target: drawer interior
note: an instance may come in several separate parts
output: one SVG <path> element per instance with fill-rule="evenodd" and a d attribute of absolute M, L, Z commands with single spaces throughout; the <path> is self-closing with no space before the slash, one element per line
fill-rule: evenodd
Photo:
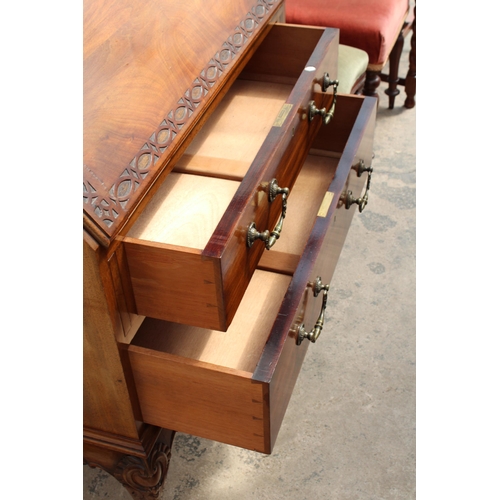
<path fill-rule="evenodd" d="M 327 142 L 319 145 L 324 149 L 315 149 L 308 155 L 295 184 L 295 188 L 290 196 L 282 235 L 273 248 L 262 255 L 258 266 L 229 328 L 225 332 L 147 318 L 132 342 L 133 345 L 197 361 L 213 364 L 223 369 L 229 368 L 247 372 L 250 377 L 257 364 L 294 272 L 299 262 L 327 190 L 333 179 L 341 151 L 332 151 L 332 146 L 343 146 Z M 182 187 L 183 178 L 198 182 L 201 176 L 173 173 L 165 184 L 173 183 L 170 193 Z M 206 198 L 210 199 L 211 184 L 228 183 L 234 189 L 235 181 L 209 178 L 206 187 L 208 192 Z M 172 210 L 182 210 L 182 204 L 172 200 Z M 210 200 L 205 208 L 197 207 L 200 214 L 209 210 Z M 182 231 L 173 230 L 172 234 L 182 237 Z M 146 232 L 154 224 L 146 225 Z M 215 196 L 218 202 L 223 196 Z M 199 195 L 198 201 L 206 196 Z M 230 190 L 226 200 L 230 200 Z M 179 238 L 175 244 L 181 244 Z M 166 199 L 172 198 L 171 193 Z"/>
<path fill-rule="evenodd" d="M 290 197 L 284 229 L 280 238 L 272 249 L 263 254 L 231 325 L 225 332 L 147 318 L 144 328 L 140 329 L 132 342 L 135 345 L 189 359 L 213 364 L 220 367 L 245 371 L 251 376 L 260 358 L 269 333 L 301 256 L 324 200 L 325 194 L 333 179 L 342 151 L 333 151 L 334 146 L 342 148 L 342 143 L 333 144 L 332 141 L 318 144 L 323 148 L 311 150 L 296 181 L 294 191 Z M 183 176 L 194 180 L 198 176 L 186 174 L 171 174 L 173 180 Z M 220 179 L 212 179 L 218 183 Z M 224 182 L 237 183 L 225 180 Z"/>
<path fill-rule="evenodd" d="M 298 27 L 278 24 L 273 26 L 263 43 L 248 62 L 219 105 L 188 147 L 185 153 L 175 165 L 174 171 L 187 172 L 240 180 L 245 176 L 251 164 L 292 91 L 321 37 L 324 29 L 311 27 Z"/>
<path fill-rule="evenodd" d="M 313 52 L 318 45 L 324 32 L 324 28 L 311 26 L 301 26 L 277 23 L 273 25 L 266 37 L 245 67 L 239 77 L 243 79 L 294 84 L 308 63 Z M 329 75 L 334 77 L 333 73 L 337 69 L 332 67 Z"/>
<path fill-rule="evenodd" d="M 239 182 L 225 179 L 213 178 L 181 173 L 171 173 L 128 233 L 129 237 L 171 245 L 187 247 L 201 251 L 206 246 L 216 227 L 226 210 L 240 184 Z"/>
<path fill-rule="evenodd" d="M 259 268 L 271 270 L 288 274 L 293 274 L 300 259 L 326 192 L 334 176 L 336 167 L 339 159 L 321 153 L 327 153 L 319 150 L 314 154 L 309 154 L 295 183 L 294 189 L 289 198 L 283 230 L 280 237 L 271 250 L 263 253 L 259 262 Z"/>
<path fill-rule="evenodd" d="M 236 181 L 192 175 L 183 173 L 172 173 L 163 184 L 154 199 L 145 210 L 128 235 L 140 239 L 173 245 L 189 247 L 201 250 L 205 247 L 217 225 L 232 199 L 239 185 Z M 338 161 L 330 156 L 322 155 L 320 150 L 313 154 L 309 154 L 295 183 L 294 191 L 289 198 L 284 228 L 281 236 L 270 252 L 263 253 L 264 265 L 276 271 L 293 274 L 293 264 L 298 262 L 326 191 L 333 177 Z"/>
<path fill-rule="evenodd" d="M 351 96 L 338 96 L 336 109 L 331 124 L 321 127 L 306 158 L 289 199 L 286 218 L 281 236 L 270 252 L 263 252 L 257 268 L 293 275 L 304 250 L 305 246 L 318 215 L 325 212 L 333 198 L 327 191 L 334 177 L 341 158 L 347 146 L 349 139 L 363 102 L 363 98 Z M 359 150 L 358 154 L 367 155 L 367 151 Z M 364 149 L 372 142 L 365 140 Z M 364 178 L 356 183 L 361 185 L 365 182 Z M 350 156 L 354 152 L 348 151 L 346 156 Z"/>
<path fill-rule="evenodd" d="M 252 81 L 237 79 L 229 90 L 221 103 L 188 147 L 186 151 L 174 167 L 174 171 L 191 173 L 239 180 L 243 179 L 269 132 L 280 110 L 291 92 L 293 85 L 287 84 Z"/>
<path fill-rule="evenodd" d="M 256 271 L 247 289 L 234 319 L 227 332 L 223 332 L 147 318 L 132 341 L 134 345 L 184 358 L 190 362 L 199 361 L 215 365 L 221 369 L 231 369 L 246 372 L 250 378 L 259 360 L 273 323 L 291 279 L 289 276 L 263 271 Z"/>

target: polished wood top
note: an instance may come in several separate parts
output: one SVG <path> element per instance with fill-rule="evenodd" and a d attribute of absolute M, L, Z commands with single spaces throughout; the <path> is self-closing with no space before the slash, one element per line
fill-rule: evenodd
<path fill-rule="evenodd" d="M 239 57 L 246 52 L 283 0 L 194 0 L 187 2 L 162 0 L 85 0 L 84 5 L 84 197 L 84 225 L 102 244 L 107 245 L 113 239 L 154 181 L 167 165 L 173 154 L 221 88 Z"/>

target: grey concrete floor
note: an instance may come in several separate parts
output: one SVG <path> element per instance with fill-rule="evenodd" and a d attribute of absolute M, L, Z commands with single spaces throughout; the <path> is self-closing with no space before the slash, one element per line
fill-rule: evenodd
<path fill-rule="evenodd" d="M 272 455 L 267 456 L 183 434 L 176 434 L 169 471 L 161 500 L 233 500 L 237 499 L 340 500 L 410 500 L 416 498 L 416 340 L 416 108 L 408 110 L 403 107 L 404 92 L 397 98 L 394 110 L 387 110 L 386 84 L 382 83 L 376 128 L 374 168 L 369 203 L 363 213 L 355 216 L 332 282 L 325 328 L 317 344 L 310 346 Z M 83 474 L 84 500 L 104 499 L 130 499 L 126 490 L 104 472 L 84 466 Z M 401 77 L 407 72 L 407 43 L 401 63 Z"/>

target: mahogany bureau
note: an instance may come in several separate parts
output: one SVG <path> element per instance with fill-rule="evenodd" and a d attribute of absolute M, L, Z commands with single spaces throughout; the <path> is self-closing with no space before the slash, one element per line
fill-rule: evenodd
<path fill-rule="evenodd" d="M 137 498 L 157 498 L 168 468 L 172 440 L 176 430 L 265 453 L 271 453 L 308 346 L 321 335 L 330 282 L 354 213 L 363 210 L 368 200 L 375 121 L 376 99 L 336 94 L 339 30 L 284 24 L 284 2 L 277 0 L 212 0 L 185 2 L 166 0 L 85 0 L 84 5 L 84 425 L 84 462 L 113 474 Z"/>

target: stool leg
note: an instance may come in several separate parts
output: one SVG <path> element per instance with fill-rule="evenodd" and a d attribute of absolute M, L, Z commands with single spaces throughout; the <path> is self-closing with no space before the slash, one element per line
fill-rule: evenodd
<path fill-rule="evenodd" d="M 374 97 L 378 98 L 377 88 L 379 87 L 381 80 L 381 71 L 376 71 L 366 70 L 366 78 L 363 90 L 363 95 L 368 96 Z"/>
<path fill-rule="evenodd" d="M 405 92 L 407 96 L 405 101 L 404 106 L 409 109 L 413 108 L 415 105 L 416 83 L 416 5 L 414 11 L 414 19 L 412 25 L 412 30 L 411 47 L 409 57 L 409 69 L 405 81 Z"/>
<path fill-rule="evenodd" d="M 399 65 L 404 44 L 404 39 L 403 32 L 400 32 L 396 42 L 391 51 L 389 58 L 389 67 L 388 88 L 384 91 L 389 97 L 389 109 L 394 109 L 395 98 L 400 92 L 398 88 L 399 78 Z"/>

